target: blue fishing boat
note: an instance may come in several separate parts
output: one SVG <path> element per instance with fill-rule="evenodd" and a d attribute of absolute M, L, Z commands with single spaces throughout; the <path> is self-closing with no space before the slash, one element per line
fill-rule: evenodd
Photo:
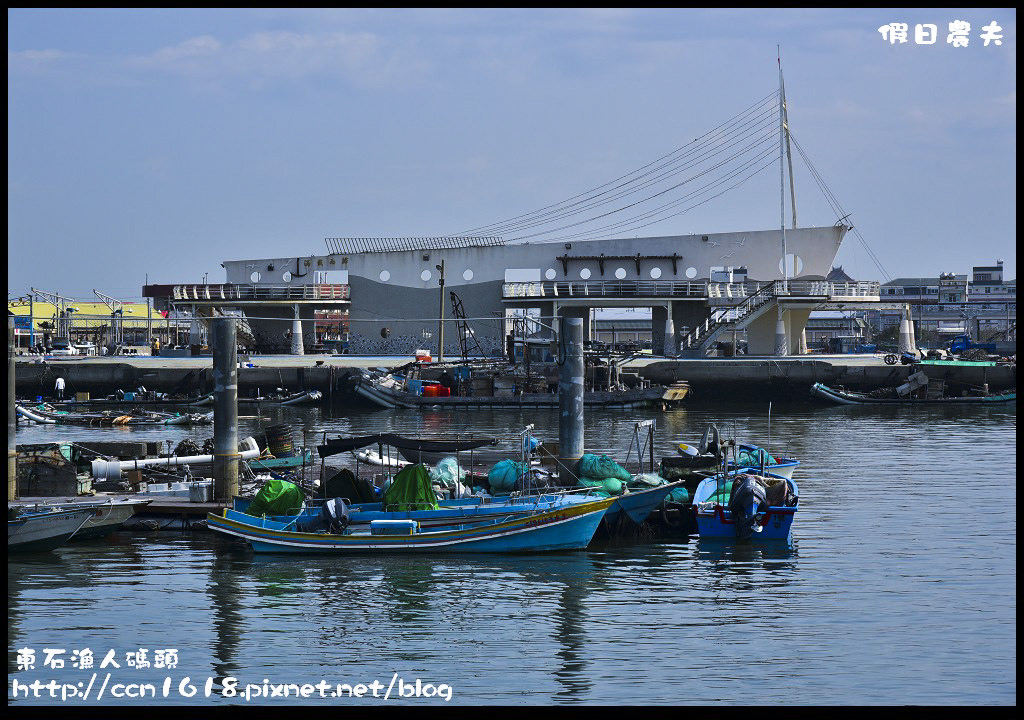
<path fill-rule="evenodd" d="M 698 485 L 693 500 L 699 536 L 703 539 L 754 541 L 785 541 L 791 538 L 793 521 L 799 504 L 799 492 L 796 483 L 790 478 L 768 473 L 757 475 L 747 472 L 732 472 L 707 478 Z"/>
<path fill-rule="evenodd" d="M 450 529 L 423 531 L 415 520 L 373 520 L 367 530 L 349 527 L 343 504 L 333 501 L 325 505 L 320 516 L 324 518 L 317 531 L 298 531 L 295 520 L 285 523 L 226 510 L 223 515 L 208 514 L 207 525 L 211 530 L 243 539 L 257 552 L 352 554 L 365 553 L 526 553 L 584 549 L 592 539 L 607 509 L 616 501 L 612 498 L 573 504 L 489 523 L 455 527 Z"/>
<path fill-rule="evenodd" d="M 441 526 L 468 521 L 470 517 L 486 516 L 499 512 L 529 513 L 573 503 L 589 502 L 596 498 L 593 492 L 580 488 L 557 491 L 533 488 L 527 474 L 515 484 L 524 491 L 506 495 L 479 495 L 438 501 L 439 506 L 428 511 L 418 510 L 408 518 L 417 520 L 427 526 Z M 470 437 L 437 439 L 405 438 L 390 433 L 369 436 L 330 439 L 318 448 L 320 455 L 324 457 L 373 445 L 387 445 L 409 453 L 429 453 L 431 457 L 444 457 L 445 453 L 474 452 L 483 447 L 496 445 L 495 438 Z M 615 496 L 615 502 L 606 513 L 606 526 L 610 528 L 616 525 L 620 517 L 626 517 L 640 525 L 677 488 L 682 486 L 682 480 L 640 490 L 636 490 Z M 519 467 L 523 470 L 531 467 L 526 458 L 534 447 L 531 424 L 521 435 L 517 445 L 522 455 Z M 369 523 L 369 512 L 382 509 L 379 503 L 356 503 L 351 505 L 353 521 L 361 516 Z M 399 508 L 387 507 L 392 512 Z"/>
<path fill-rule="evenodd" d="M 750 444 L 738 444 L 736 458 L 728 462 L 726 469 L 730 472 L 749 470 L 763 471 L 773 475 L 777 475 L 792 479 L 794 471 L 801 464 L 798 460 L 770 454 L 766 449 Z"/>
<path fill-rule="evenodd" d="M 286 457 L 263 456 L 246 461 L 251 469 L 257 472 L 286 470 L 308 466 L 312 466 L 314 463 L 313 453 L 311 448 L 302 448 L 298 454 Z"/>
<path fill-rule="evenodd" d="M 600 496 L 592 494 L 570 491 L 541 493 L 536 495 L 495 496 L 487 495 L 437 501 L 439 508 L 427 510 L 384 511 L 380 502 L 347 504 L 350 514 L 350 525 L 367 525 L 376 520 L 412 520 L 418 522 L 421 528 L 438 529 L 492 522 L 497 518 L 524 516 L 543 510 L 554 509 L 568 505 L 591 502 Z M 606 511 L 605 518 L 609 524 L 618 522 L 621 517 L 626 517 L 640 525 L 665 499 L 674 490 L 682 485 L 682 480 L 645 490 L 629 492 L 614 498 L 615 502 Z M 308 523 L 316 516 L 322 503 L 313 500 L 293 514 L 275 514 L 267 517 L 278 522 Z M 233 511 L 246 512 L 252 499 L 236 497 L 233 502 Z"/>

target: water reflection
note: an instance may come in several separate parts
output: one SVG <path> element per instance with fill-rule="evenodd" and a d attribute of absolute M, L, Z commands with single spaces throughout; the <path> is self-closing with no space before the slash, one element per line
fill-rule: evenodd
<path fill-rule="evenodd" d="M 24 619 L 25 613 L 36 609 L 32 598 L 26 597 L 35 591 L 45 594 L 48 587 L 58 587 L 63 585 L 62 579 L 71 569 L 72 565 L 65 557 L 62 548 L 52 552 L 32 553 L 9 555 L 8 568 L 8 675 L 17 671 L 16 652 L 10 652 L 31 642 L 24 628 L 27 624 Z"/>
<path fill-rule="evenodd" d="M 772 617 L 772 607 L 778 607 L 771 600 L 779 598 L 783 590 L 797 579 L 796 544 L 792 542 L 758 543 L 741 543 L 725 540 L 712 540 L 700 539 L 697 546 L 697 558 L 709 571 L 707 583 L 713 605 L 729 607 L 731 611 L 725 616 L 712 616 L 716 623 L 759 623 Z"/>
<path fill-rule="evenodd" d="M 241 603 L 242 595 L 239 581 L 240 571 L 244 564 L 244 555 L 237 543 L 221 538 L 215 538 L 213 545 L 213 555 L 207 587 L 212 614 L 214 641 L 212 652 L 213 671 L 216 677 L 215 684 L 220 685 L 224 677 L 237 675 L 240 668 L 238 661 L 241 638 L 245 617 Z"/>
<path fill-rule="evenodd" d="M 698 539 L 696 543 L 698 559 L 715 564 L 716 569 L 746 573 L 750 571 L 748 564 L 761 562 L 762 569 L 770 572 L 774 570 L 796 570 L 796 564 L 792 562 L 771 562 L 775 561 L 787 561 L 797 558 L 797 543 L 793 540 L 767 543 L 742 543 L 724 539 Z"/>

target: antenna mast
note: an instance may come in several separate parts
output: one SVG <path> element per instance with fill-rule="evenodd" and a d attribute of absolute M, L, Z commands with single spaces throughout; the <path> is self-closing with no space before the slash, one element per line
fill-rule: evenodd
<path fill-rule="evenodd" d="M 780 95 L 779 102 L 779 127 L 780 131 L 779 138 L 780 176 L 780 212 L 782 245 L 783 285 L 784 291 L 788 290 L 789 271 L 785 221 L 785 191 L 784 138 L 784 106 L 783 79 L 781 67 L 781 53 L 777 45 L 777 58 L 779 69 Z"/>

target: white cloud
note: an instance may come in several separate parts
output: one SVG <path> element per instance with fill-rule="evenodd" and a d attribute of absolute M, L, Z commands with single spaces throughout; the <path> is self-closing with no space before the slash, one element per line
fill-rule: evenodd
<path fill-rule="evenodd" d="M 62 62 L 75 57 L 74 55 L 55 49 L 45 49 L 41 50 L 8 51 L 9 72 L 14 73 L 18 72 L 33 73 L 45 72 Z"/>

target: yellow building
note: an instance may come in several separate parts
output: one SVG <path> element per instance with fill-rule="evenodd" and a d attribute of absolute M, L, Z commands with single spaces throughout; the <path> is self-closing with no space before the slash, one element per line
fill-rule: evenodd
<path fill-rule="evenodd" d="M 74 344 L 91 344 L 97 347 L 113 344 L 121 344 L 148 347 L 153 337 L 160 338 L 161 345 L 177 344 L 178 324 L 153 309 L 146 303 L 123 302 L 114 314 L 105 303 L 84 301 L 65 304 L 63 310 L 49 302 L 19 298 L 8 301 L 9 314 L 14 316 L 16 349 L 24 349 L 59 338 L 68 339 Z M 187 337 L 187 326 L 183 326 L 180 332 L 182 337 Z"/>

